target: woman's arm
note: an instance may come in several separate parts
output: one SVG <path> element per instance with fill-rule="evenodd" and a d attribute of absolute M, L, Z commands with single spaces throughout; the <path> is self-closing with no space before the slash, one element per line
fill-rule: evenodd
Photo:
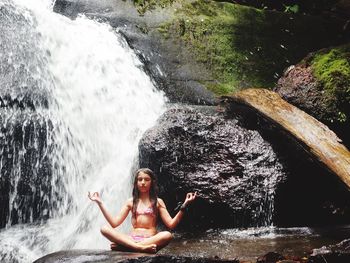
<path fill-rule="evenodd" d="M 105 218 L 112 227 L 114 228 L 118 226 L 124 221 L 132 207 L 132 200 L 130 199 L 124 204 L 119 213 L 119 214 L 114 217 L 113 216 L 106 208 L 101 198 L 100 197 L 98 192 L 95 192 L 91 195 L 89 191 L 88 196 L 92 201 L 93 201 L 97 203 L 101 211 Z"/>
<path fill-rule="evenodd" d="M 186 197 L 185 201 L 181 207 L 181 208 L 177 214 L 172 218 L 169 213 L 163 200 L 159 198 L 158 197 L 159 209 L 159 213 L 164 223 L 169 229 L 173 229 L 176 227 L 183 217 L 184 213 L 184 208 L 196 198 L 196 193 L 188 193 L 186 196 Z"/>

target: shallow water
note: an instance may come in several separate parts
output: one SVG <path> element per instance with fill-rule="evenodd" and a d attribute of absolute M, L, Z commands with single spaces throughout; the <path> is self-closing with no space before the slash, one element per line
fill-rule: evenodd
<path fill-rule="evenodd" d="M 302 257 L 310 255 L 313 249 L 328 245 L 335 244 L 350 237 L 350 225 L 344 226 L 317 228 L 277 228 L 273 227 L 244 229 L 242 230 L 235 229 L 217 230 L 209 230 L 203 233 L 193 234 L 176 234 L 174 240 L 165 248 L 158 253 L 161 254 L 171 254 L 185 256 L 210 257 L 217 257 L 227 259 L 232 259 L 236 258 L 240 260 L 255 261 L 258 257 L 270 252 L 276 252 L 289 257 L 295 256 Z"/>

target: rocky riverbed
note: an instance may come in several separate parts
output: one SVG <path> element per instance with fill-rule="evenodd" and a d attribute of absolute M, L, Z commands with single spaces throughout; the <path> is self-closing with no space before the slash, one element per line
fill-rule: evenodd
<path fill-rule="evenodd" d="M 322 247 L 329 244 L 337 244 L 343 239 L 349 236 L 350 230 L 350 226 L 340 226 L 328 228 L 278 228 L 272 227 L 260 228 L 215 230 L 211 229 L 200 233 L 179 233 L 175 234 L 175 238 L 170 244 L 155 255 L 148 255 L 136 253 L 86 250 L 80 250 L 64 251 L 48 255 L 36 261 L 36 263 L 81 262 L 204 262 L 248 262 L 277 262 L 272 260 L 280 258 L 291 259 L 304 262 L 316 262 L 321 256 L 338 255 L 349 258 L 349 247 L 346 246 L 346 242 L 342 245 L 327 247 Z"/>

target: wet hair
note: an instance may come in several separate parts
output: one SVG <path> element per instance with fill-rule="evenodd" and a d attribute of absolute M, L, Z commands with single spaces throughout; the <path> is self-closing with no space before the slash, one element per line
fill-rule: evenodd
<path fill-rule="evenodd" d="M 132 221 L 136 220 L 136 212 L 139 201 L 139 191 L 137 185 L 138 180 L 138 176 L 141 172 L 146 174 L 150 176 L 151 180 L 151 185 L 149 193 L 150 200 L 151 202 L 152 208 L 156 216 L 157 216 L 157 204 L 158 192 L 157 179 L 154 173 L 151 169 L 147 168 L 141 168 L 136 171 L 134 177 L 133 187 L 132 194 L 133 199 L 132 216 Z"/>

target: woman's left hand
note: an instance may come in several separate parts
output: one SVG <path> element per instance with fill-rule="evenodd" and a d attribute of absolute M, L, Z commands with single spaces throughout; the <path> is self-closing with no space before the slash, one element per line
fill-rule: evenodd
<path fill-rule="evenodd" d="M 197 192 L 193 193 L 187 193 L 186 198 L 184 202 L 185 206 L 186 205 L 194 201 L 196 197 L 197 193 Z"/>

